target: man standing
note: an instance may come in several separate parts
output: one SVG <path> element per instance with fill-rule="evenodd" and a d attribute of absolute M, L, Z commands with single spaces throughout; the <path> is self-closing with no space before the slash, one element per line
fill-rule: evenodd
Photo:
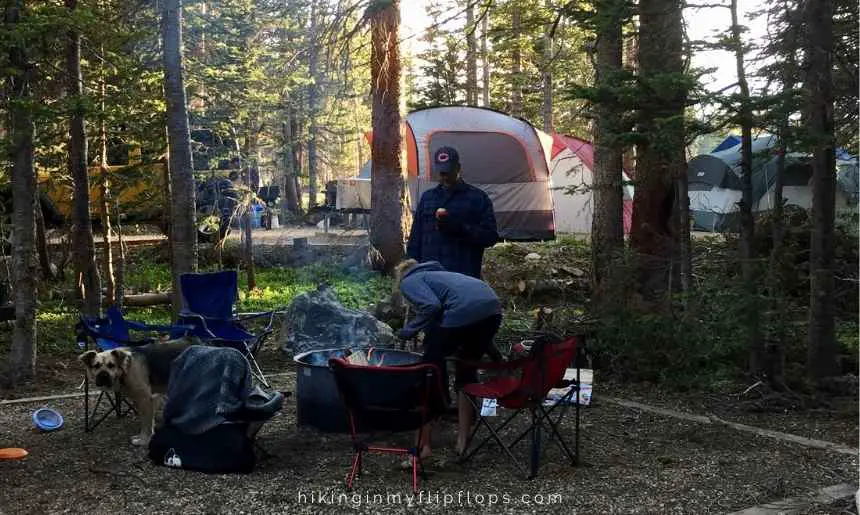
<path fill-rule="evenodd" d="M 458 152 L 452 147 L 441 147 L 433 155 L 433 171 L 439 176 L 439 185 L 423 194 L 416 211 L 407 248 L 407 256 L 420 262 L 437 261 L 448 271 L 480 278 L 484 248 L 492 247 L 498 240 L 497 228 L 492 203 L 485 192 L 462 181 L 460 177 L 460 165 Z"/>

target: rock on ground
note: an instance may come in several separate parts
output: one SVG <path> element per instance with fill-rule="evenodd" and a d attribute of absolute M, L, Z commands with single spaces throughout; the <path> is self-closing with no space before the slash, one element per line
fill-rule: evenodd
<path fill-rule="evenodd" d="M 336 348 L 360 348 L 374 346 L 392 346 L 395 342 L 395 337 L 391 328 L 368 313 L 344 307 L 338 299 L 334 290 L 322 284 L 317 290 L 299 295 L 290 304 L 282 326 L 280 345 L 282 350 L 297 354 L 305 351 Z"/>

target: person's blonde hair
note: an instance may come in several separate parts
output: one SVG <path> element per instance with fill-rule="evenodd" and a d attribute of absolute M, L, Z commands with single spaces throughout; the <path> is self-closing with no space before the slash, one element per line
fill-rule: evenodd
<path fill-rule="evenodd" d="M 419 263 L 414 259 L 406 259 L 396 265 L 393 270 L 393 276 L 394 280 L 392 286 L 392 305 L 398 305 L 403 302 L 400 292 L 400 284 L 405 274 L 416 265 Z"/>

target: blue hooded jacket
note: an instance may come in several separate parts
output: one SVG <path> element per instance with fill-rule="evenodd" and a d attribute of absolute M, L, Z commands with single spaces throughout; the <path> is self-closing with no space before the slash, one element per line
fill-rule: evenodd
<path fill-rule="evenodd" d="M 401 337 L 410 338 L 426 327 L 434 323 L 445 328 L 463 327 L 497 314 L 501 314 L 501 303 L 497 295 L 487 283 L 473 277 L 458 273 L 446 271 L 439 262 L 433 261 L 416 265 L 403 276 L 400 285 L 400 290 L 403 295 L 416 309 L 416 315 L 412 321 L 398 333 Z"/>

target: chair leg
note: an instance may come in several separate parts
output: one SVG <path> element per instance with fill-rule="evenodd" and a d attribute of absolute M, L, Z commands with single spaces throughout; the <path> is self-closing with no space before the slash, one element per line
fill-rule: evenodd
<path fill-rule="evenodd" d="M 352 466 L 350 472 L 347 477 L 347 488 L 351 490 L 353 487 L 353 483 L 355 478 L 358 474 L 360 470 L 361 464 L 361 457 L 362 451 L 358 450 L 355 455 L 353 461 Z"/>
<path fill-rule="evenodd" d="M 417 453 L 412 456 L 412 480 L 413 492 L 417 492 L 418 489 L 417 484 L 417 472 L 419 459 Z"/>
<path fill-rule="evenodd" d="M 498 430 L 493 428 L 485 419 L 485 417 L 479 417 L 478 422 L 486 427 L 490 433 L 490 437 L 488 437 L 475 448 L 466 455 L 461 461 L 465 462 L 472 458 L 491 438 L 499 444 L 520 472 L 524 475 L 528 475 L 526 470 L 512 452 L 509 446 L 506 446 L 499 433 L 506 426 L 520 413 L 515 411 L 503 424 L 501 424 Z"/>
<path fill-rule="evenodd" d="M 247 343 L 248 342 L 243 342 L 246 352 L 246 360 L 252 368 L 252 374 L 262 383 L 265 388 L 271 388 L 265 377 L 253 353 Z M 256 348 L 258 349 L 262 346 L 260 345 Z"/>
<path fill-rule="evenodd" d="M 531 470 L 528 479 L 532 479 L 536 477 L 539 466 L 540 459 L 541 435 L 541 422 L 538 416 L 538 411 L 536 408 L 532 408 L 531 412 L 532 418 L 532 426 L 531 430 L 532 434 L 531 459 Z"/>
<path fill-rule="evenodd" d="M 86 433 L 91 431 L 90 425 L 89 406 L 89 383 L 88 376 L 89 375 L 85 374 L 84 389 L 84 404 L 85 409 L 84 430 Z"/>
<path fill-rule="evenodd" d="M 497 433 L 501 431 L 518 416 L 519 412 L 515 412 L 511 415 L 495 430 L 486 420 L 486 417 L 480 416 L 480 408 L 474 399 L 467 395 L 467 397 L 475 409 L 478 416 L 476 426 L 470 437 L 470 442 L 479 429 L 482 423 L 491 432 L 491 437 L 486 438 L 476 447 L 464 456 L 460 461 L 464 462 L 469 460 L 485 445 L 489 442 L 490 438 L 494 438 L 504 449 L 506 447 Z"/>
<path fill-rule="evenodd" d="M 553 439 L 571 461 L 572 465 L 577 465 L 578 455 L 578 448 L 576 454 L 572 453 L 567 445 L 566 441 L 560 431 L 556 422 L 554 422 L 550 416 L 549 412 L 544 412 L 542 419 L 546 421 L 552 434 L 554 437 Z"/>

